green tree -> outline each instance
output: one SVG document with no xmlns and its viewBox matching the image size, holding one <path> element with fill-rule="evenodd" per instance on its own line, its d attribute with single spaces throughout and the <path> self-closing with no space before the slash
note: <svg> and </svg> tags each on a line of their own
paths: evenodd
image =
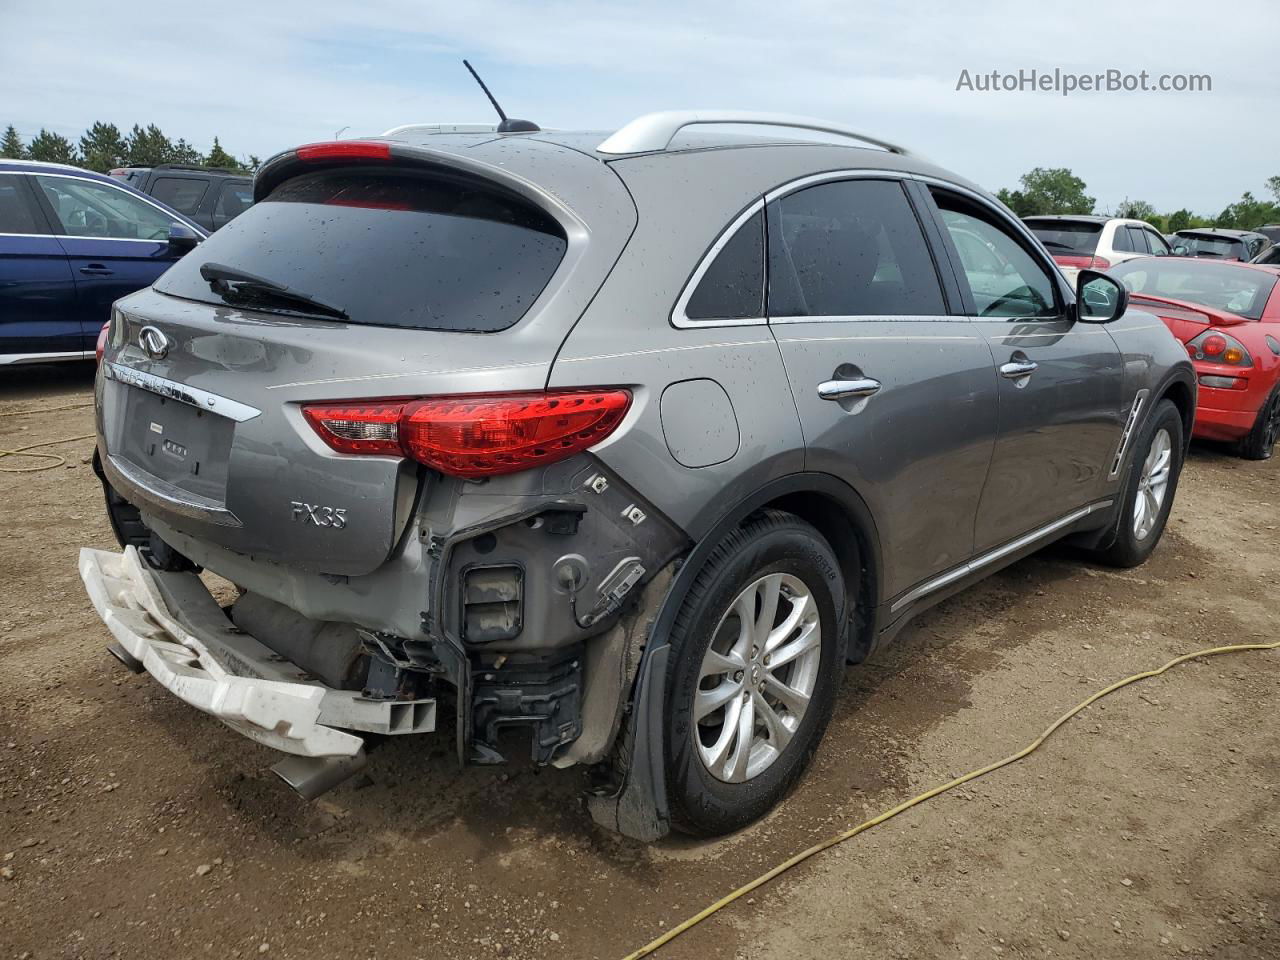
<svg viewBox="0 0 1280 960">
<path fill-rule="evenodd" d="M 1021 189 L 1012 191 L 1001 189 L 996 196 L 1021 217 L 1037 215 L 1073 214 L 1089 214 L 1094 210 L 1095 198 L 1085 195 L 1086 183 L 1066 168 L 1041 168 L 1037 167 L 1020 178 Z"/>
<path fill-rule="evenodd" d="M 1152 222 L 1159 218 L 1153 205 L 1145 201 L 1139 200 L 1130 201 L 1127 197 L 1118 207 L 1116 213 L 1117 217 L 1147 221 Z"/>
<path fill-rule="evenodd" d="M 1280 215 L 1280 205 L 1257 199 L 1247 190 L 1239 200 L 1225 208 L 1215 221 L 1215 226 L 1242 229 L 1252 229 L 1258 226 L 1275 221 Z"/>
<path fill-rule="evenodd" d="M 30 144 L 28 148 L 29 157 L 34 160 L 53 163 L 74 164 L 79 160 L 74 145 L 65 137 L 42 128 Z"/>
<path fill-rule="evenodd" d="M 247 158 L 243 160 L 239 163 L 239 167 L 244 170 L 251 172 L 255 172 L 262 166 L 262 161 L 257 155 L 249 154 Z"/>
<path fill-rule="evenodd" d="M 22 140 L 14 126 L 10 124 L 5 131 L 3 137 L 0 141 L 0 157 L 8 159 L 27 159 L 27 152 Z"/>
<path fill-rule="evenodd" d="M 201 153 L 184 139 L 180 138 L 173 146 L 168 162 L 186 164 L 201 165 L 204 159 Z"/>
<path fill-rule="evenodd" d="M 171 161 L 174 151 L 173 145 L 170 141 L 156 125 L 152 124 L 143 129 L 135 123 L 127 139 L 128 147 L 128 164 L 135 166 L 154 166 Z"/>
<path fill-rule="evenodd" d="M 1276 199 L 1280 203 L 1280 176 L 1272 176 L 1266 182 L 1267 188 Z"/>
<path fill-rule="evenodd" d="M 224 150 L 220 144 L 219 139 L 215 136 L 212 147 L 207 156 L 205 161 L 208 166 L 225 168 L 230 169 L 238 169 L 239 165 L 233 156 Z"/>
<path fill-rule="evenodd" d="M 1167 222 L 1168 232 L 1173 233 L 1181 230 L 1190 228 L 1193 224 L 1194 216 L 1187 208 L 1182 208 L 1169 215 Z"/>
<path fill-rule="evenodd" d="M 83 164 L 86 168 L 100 172 L 106 172 L 125 163 L 128 151 L 128 145 L 115 124 L 97 122 L 80 138 L 79 146 Z"/>
</svg>

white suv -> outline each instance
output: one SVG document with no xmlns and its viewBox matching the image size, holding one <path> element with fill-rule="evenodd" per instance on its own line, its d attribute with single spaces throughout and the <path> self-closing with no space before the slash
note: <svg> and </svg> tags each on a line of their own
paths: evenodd
<svg viewBox="0 0 1280 960">
<path fill-rule="evenodd" d="M 1080 269 L 1106 270 L 1117 264 L 1137 257 L 1170 255 L 1172 251 L 1162 235 L 1150 224 L 1139 220 L 1079 215 L 1039 216 L 1024 218 L 1027 225 L 1045 246 L 1067 278 L 1073 283 Z"/>
</svg>

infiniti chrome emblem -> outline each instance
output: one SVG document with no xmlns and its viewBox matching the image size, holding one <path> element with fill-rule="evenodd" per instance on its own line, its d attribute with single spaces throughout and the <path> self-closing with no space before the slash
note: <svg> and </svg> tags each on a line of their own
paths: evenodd
<svg viewBox="0 0 1280 960">
<path fill-rule="evenodd" d="M 147 356 L 154 360 L 162 359 L 167 353 L 171 344 L 166 335 L 155 326 L 145 326 L 140 331 L 138 337 L 138 344 Z"/>
</svg>

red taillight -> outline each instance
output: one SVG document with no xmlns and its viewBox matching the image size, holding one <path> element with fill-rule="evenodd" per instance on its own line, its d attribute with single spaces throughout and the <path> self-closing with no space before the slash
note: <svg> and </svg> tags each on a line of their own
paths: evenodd
<svg viewBox="0 0 1280 960">
<path fill-rule="evenodd" d="M 96 340 L 95 355 L 97 361 L 100 362 L 103 358 L 108 338 L 110 334 L 110 320 L 102 326 Z"/>
<path fill-rule="evenodd" d="M 564 459 L 602 441 L 618 426 L 630 405 L 631 395 L 625 388 L 461 396 L 387 401 L 311 404 L 303 406 L 303 414 L 324 441 L 338 453 L 407 456 L 447 474 L 464 477 L 482 477 L 511 473 Z"/>
<path fill-rule="evenodd" d="M 1101 257 L 1095 256 L 1091 258 L 1091 267 L 1092 269 L 1104 271 L 1110 269 L 1112 265 L 1110 261 Z"/>
<path fill-rule="evenodd" d="M 1201 343 L 1201 350 L 1205 356 L 1214 357 L 1221 355 L 1226 350 L 1227 344 L 1226 339 L 1219 335 L 1213 334 L 1204 339 Z"/>
<path fill-rule="evenodd" d="M 1092 267 L 1093 258 L 1087 256 L 1065 255 L 1054 255 L 1053 259 L 1060 266 L 1081 269 Z"/>
<path fill-rule="evenodd" d="M 348 140 L 308 144 L 297 148 L 295 152 L 300 160 L 308 162 L 339 159 L 390 160 L 390 144 L 383 141 Z"/>
</svg>

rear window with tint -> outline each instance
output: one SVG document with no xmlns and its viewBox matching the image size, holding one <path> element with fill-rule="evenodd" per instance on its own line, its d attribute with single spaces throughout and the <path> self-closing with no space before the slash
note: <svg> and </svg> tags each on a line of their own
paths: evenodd
<svg viewBox="0 0 1280 960">
<path fill-rule="evenodd" d="M 1260 319 L 1277 281 L 1277 276 L 1269 272 L 1246 267 L 1202 261 L 1143 258 L 1129 261 L 1112 269 L 1110 273 L 1136 295 L 1145 294 L 1199 304 L 1227 311 L 1254 320 Z"/>
<path fill-rule="evenodd" d="M 189 215 L 195 212 L 207 189 L 209 181 L 205 179 L 185 177 L 163 177 L 155 180 L 149 192 L 154 198 L 180 212 Z"/>
<path fill-rule="evenodd" d="M 1045 246 L 1051 255 L 1081 255 L 1092 256 L 1096 249 L 1102 230 L 1102 224 L 1096 223 L 1061 221 L 1040 221 L 1033 219 L 1027 219 L 1026 224 Z"/>
<path fill-rule="evenodd" d="M 1175 243 L 1174 252 L 1183 256 L 1212 257 L 1226 259 L 1247 259 L 1243 243 L 1233 238 L 1201 234 L 1178 234 Z"/>
<path fill-rule="evenodd" d="M 198 273 L 202 263 L 213 262 L 240 269 L 344 309 L 352 323 L 459 332 L 492 332 L 508 328 L 520 319 L 543 290 L 563 258 L 568 242 L 562 229 L 547 213 L 487 182 L 449 173 L 348 168 L 307 174 L 287 181 L 217 232 L 167 272 L 154 287 L 162 293 L 217 304 L 224 302 Z"/>
</svg>

